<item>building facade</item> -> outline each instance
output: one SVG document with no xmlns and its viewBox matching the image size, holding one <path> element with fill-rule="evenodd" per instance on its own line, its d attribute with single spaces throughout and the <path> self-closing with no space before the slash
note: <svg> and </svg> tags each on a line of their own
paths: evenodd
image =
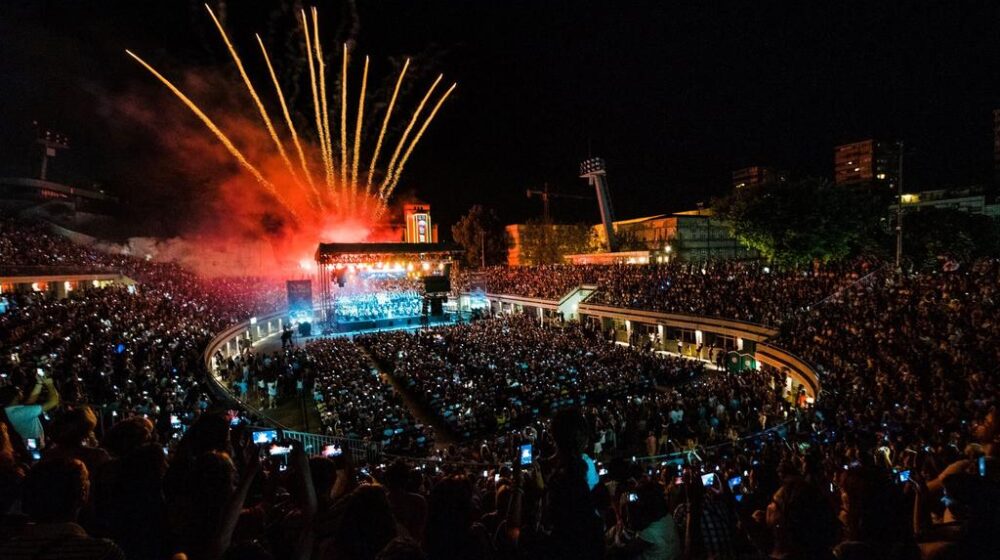
<svg viewBox="0 0 1000 560">
<path fill-rule="evenodd" d="M 887 188 L 893 190 L 898 187 L 899 171 L 900 144 L 896 142 L 882 142 L 871 139 L 837 146 L 834 149 L 834 181 L 836 185 L 873 185 Z"/>
<path fill-rule="evenodd" d="M 994 136 L 993 140 L 994 144 L 994 185 L 1000 188 L 1000 109 L 995 109 L 993 112 L 993 132 Z"/>
<path fill-rule="evenodd" d="M 950 209 L 976 214 L 980 214 L 996 219 L 1000 219 L 1000 201 L 992 200 L 983 193 L 981 189 L 970 188 L 966 189 L 949 191 L 944 189 L 923 191 L 916 193 L 908 193 L 901 195 L 904 211 L 918 211 L 925 208 Z M 898 205 L 894 204 L 890 206 L 890 211 L 895 211 Z"/>
<path fill-rule="evenodd" d="M 732 171 L 732 187 L 735 189 L 750 187 L 754 187 L 759 185 L 787 181 L 787 173 L 768 166 L 749 166 Z"/>
<path fill-rule="evenodd" d="M 438 242 L 436 225 L 432 223 L 430 211 L 430 205 L 418 203 L 409 203 L 404 205 L 404 218 L 405 228 L 404 241 L 407 243 L 434 243 Z"/>
</svg>

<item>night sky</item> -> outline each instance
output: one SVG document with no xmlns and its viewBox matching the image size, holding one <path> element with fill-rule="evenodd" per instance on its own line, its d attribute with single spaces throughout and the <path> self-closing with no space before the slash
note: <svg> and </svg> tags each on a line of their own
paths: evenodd
<svg viewBox="0 0 1000 560">
<path fill-rule="evenodd" d="M 373 59 L 373 76 L 391 76 L 391 60 L 411 55 L 424 82 L 440 71 L 460 85 L 412 158 L 400 189 L 433 204 L 438 219 L 447 225 L 474 203 L 493 205 L 509 223 L 541 213 L 540 201 L 525 199 L 524 190 L 550 183 L 554 190 L 583 194 L 587 184 L 576 178 L 579 161 L 591 154 L 605 157 L 618 217 L 682 210 L 727 190 L 732 168 L 765 163 L 803 175 L 832 176 L 832 146 L 871 136 L 904 139 L 912 153 L 906 163 L 908 190 L 987 183 L 992 175 L 992 109 L 1000 105 L 1000 1 L 823 2 L 360 0 L 354 24 L 343 1 L 318 1 L 328 44 L 352 35 Z M 137 197 L 206 180 L 171 175 L 163 142 L 150 142 L 148 128 L 123 122 L 114 102 L 124 96 L 146 100 L 155 113 L 159 104 L 170 104 L 162 118 L 175 118 L 177 103 L 123 53 L 129 47 L 169 73 L 188 68 L 222 73 L 239 92 L 239 81 L 201 3 L 184 1 L 2 1 L 0 13 L 0 175 L 37 173 L 31 121 L 35 119 L 70 136 L 75 148 L 53 162 L 53 179 L 84 185 L 98 183 L 132 203 Z M 227 2 L 227 27 L 249 59 L 258 30 L 279 57 L 293 30 L 275 1 Z M 553 202 L 555 216 L 562 220 L 597 219 L 593 202 L 564 200 Z M 301 96 L 296 109 L 309 115 L 310 107 Z M 244 110 L 254 110 L 244 94 Z"/>
</svg>

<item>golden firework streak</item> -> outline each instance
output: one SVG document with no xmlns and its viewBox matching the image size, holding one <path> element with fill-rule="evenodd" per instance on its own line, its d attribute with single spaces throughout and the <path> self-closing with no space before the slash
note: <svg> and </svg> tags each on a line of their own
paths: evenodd
<svg viewBox="0 0 1000 560">
<path fill-rule="evenodd" d="M 249 92 L 259 111 L 267 130 L 275 144 L 280 155 L 293 179 L 298 183 L 299 180 L 294 167 L 290 160 L 267 112 L 243 66 L 242 62 L 223 27 L 208 4 L 204 5 L 216 26 L 228 49 Z"/>
<path fill-rule="evenodd" d="M 360 187 L 359 165 L 370 59 L 366 55 L 352 145 L 347 138 L 347 78 L 350 56 L 347 44 L 343 45 L 340 100 L 340 153 L 338 161 L 334 157 L 333 140 L 330 129 L 329 99 L 326 89 L 326 69 L 319 32 L 318 9 L 311 8 L 312 23 L 303 8 L 300 13 L 305 42 L 317 134 L 327 190 L 318 189 L 302 141 L 291 117 L 289 108 L 267 50 L 260 36 L 256 37 L 280 104 L 282 114 L 295 146 L 302 174 L 298 173 L 264 105 L 252 83 L 237 52 L 221 23 L 207 3 L 206 9 L 219 32 L 261 117 L 270 136 L 296 185 L 302 190 L 306 200 L 311 200 L 300 177 L 304 177 L 315 198 L 315 204 L 309 201 L 309 209 L 324 212 L 330 204 L 346 209 L 345 202 L 353 209 L 357 207 Z M 398 77 L 382 123 L 365 180 L 360 210 L 379 218 L 388 208 L 388 200 L 397 186 L 408 160 L 438 111 L 455 88 L 455 83 L 441 96 L 412 138 L 412 134 L 428 102 L 443 78 L 440 74 L 426 92 L 410 119 L 381 177 L 380 186 L 375 184 L 376 169 L 399 93 L 411 61 L 407 59 Z M 296 221 L 302 218 L 272 183 L 246 157 L 229 138 L 195 103 L 159 72 L 131 51 L 126 50 L 127 54 L 141 64 L 189 108 L 216 137 L 230 153 Z M 339 182 L 335 175 L 335 164 L 339 164 Z"/>
<path fill-rule="evenodd" d="M 270 193 L 297 219 L 298 215 L 294 210 L 277 191 L 274 186 L 266 179 L 256 167 L 252 165 L 234 144 L 204 112 L 189 98 L 171 82 L 141 58 L 127 49 L 127 54 L 138 62 L 159 80 L 187 106 L 213 133 L 234 158 Z"/>
<path fill-rule="evenodd" d="M 361 90 L 359 98 L 358 109 L 353 147 L 353 156 L 351 176 L 351 183 L 352 193 L 356 194 L 358 191 L 358 173 L 362 126 L 364 111 L 364 106 L 366 91 L 369 66 L 369 57 L 366 55 L 364 67 Z"/>
<path fill-rule="evenodd" d="M 324 165 L 324 173 L 330 168 L 326 164 L 326 159 L 325 140 L 323 134 L 322 117 L 313 57 L 310 28 L 305 11 L 301 9 L 302 24 L 306 42 L 307 62 L 308 62 L 310 79 L 317 130 L 317 135 L 320 145 L 321 154 Z M 330 178 L 327 173 L 326 179 L 328 187 L 330 183 Z"/>
<path fill-rule="evenodd" d="M 374 172 L 377 160 L 380 153 L 383 141 L 393 109 L 411 59 L 407 58 L 398 78 L 383 121 L 382 125 L 375 147 L 368 173 L 366 187 L 366 193 L 370 192 L 372 185 Z"/>
<path fill-rule="evenodd" d="M 286 123 L 288 127 L 298 154 L 303 173 L 320 206 L 323 207 L 323 200 L 318 190 L 315 185 L 306 160 L 305 154 L 303 149 L 297 132 L 292 120 L 282 91 L 265 46 L 258 33 L 256 37 L 275 88 Z"/>
<path fill-rule="evenodd" d="M 328 107 L 325 78 L 325 64 L 323 57 L 318 27 L 318 11 L 314 6 L 312 10 L 314 33 L 314 45 L 317 62 L 320 88 L 322 115 L 322 129 L 325 140 L 324 148 L 327 182 L 329 187 L 333 188 L 334 184 L 333 177 L 332 139 L 330 135 Z"/>
<path fill-rule="evenodd" d="M 439 75 L 430 87 L 418 106 L 398 143 L 390 160 L 383 183 L 379 192 L 379 196 L 384 199 L 387 198 L 384 193 L 388 186 L 392 181 L 396 163 L 410 134 L 424 107 L 443 77 L 443 75 Z"/>
<path fill-rule="evenodd" d="M 341 169 L 341 188 L 345 190 L 348 188 L 347 181 L 347 168 L 348 158 L 347 135 L 347 72 L 349 55 L 346 42 L 343 46 L 341 85 L 341 124 L 340 128 L 341 140 L 341 157 L 340 161 Z"/>
<path fill-rule="evenodd" d="M 450 88 L 446 91 L 438 101 L 411 142 L 394 173 L 392 182 L 388 187 L 383 197 L 384 199 L 388 199 L 391 195 L 397 184 L 405 166 L 411 154 L 415 147 L 443 104 L 457 86 L 457 83 L 453 83 Z"/>
</svg>

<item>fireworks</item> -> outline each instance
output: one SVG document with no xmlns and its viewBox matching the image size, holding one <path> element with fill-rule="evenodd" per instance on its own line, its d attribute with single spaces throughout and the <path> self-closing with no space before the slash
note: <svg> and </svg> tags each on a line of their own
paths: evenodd
<svg viewBox="0 0 1000 560">
<path fill-rule="evenodd" d="M 309 70 L 317 149 L 307 150 L 295 125 L 266 47 L 260 36 L 256 37 L 274 89 L 294 152 L 286 148 L 285 132 L 278 130 L 224 27 L 210 7 L 205 5 L 227 49 L 274 145 L 274 149 L 287 171 L 287 177 L 270 177 L 261 170 L 268 167 L 255 165 L 202 109 L 167 78 L 133 52 L 125 51 L 161 82 L 193 112 L 239 163 L 294 221 L 309 220 L 322 223 L 330 212 L 377 221 L 383 215 L 411 154 L 440 108 L 455 88 L 455 83 L 437 99 L 428 115 L 421 120 L 421 115 L 443 78 L 438 76 L 415 109 L 384 170 L 379 170 L 379 159 L 397 100 L 410 63 L 407 58 L 396 82 L 371 153 L 367 174 L 358 172 L 362 152 L 367 152 L 362 136 L 370 59 L 365 56 L 355 115 L 350 115 L 348 76 L 352 54 L 345 43 L 342 49 L 339 104 L 327 99 L 326 64 L 319 32 L 319 20 L 316 8 L 300 13 Z M 339 146 L 335 149 L 330 127 L 330 108 L 340 107 L 339 124 Z M 299 190 L 295 198 L 308 201 L 305 209 L 289 204 L 290 189 Z M 348 133 L 349 116 L 354 118 L 353 144 Z M 303 217 L 303 209 L 311 215 Z M 298 165 L 292 162 L 297 155 Z"/>
</svg>

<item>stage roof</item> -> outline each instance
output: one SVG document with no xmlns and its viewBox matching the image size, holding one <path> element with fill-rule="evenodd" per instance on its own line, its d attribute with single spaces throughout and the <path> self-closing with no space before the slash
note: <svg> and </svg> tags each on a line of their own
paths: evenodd
<svg viewBox="0 0 1000 560">
<path fill-rule="evenodd" d="M 328 260 L 338 260 L 346 256 L 373 256 L 377 255 L 392 256 L 407 256 L 418 258 L 422 255 L 439 258 L 447 258 L 455 256 L 463 251 L 458 245 L 443 243 L 320 243 L 315 256 L 317 262 L 322 262 Z"/>
</svg>

